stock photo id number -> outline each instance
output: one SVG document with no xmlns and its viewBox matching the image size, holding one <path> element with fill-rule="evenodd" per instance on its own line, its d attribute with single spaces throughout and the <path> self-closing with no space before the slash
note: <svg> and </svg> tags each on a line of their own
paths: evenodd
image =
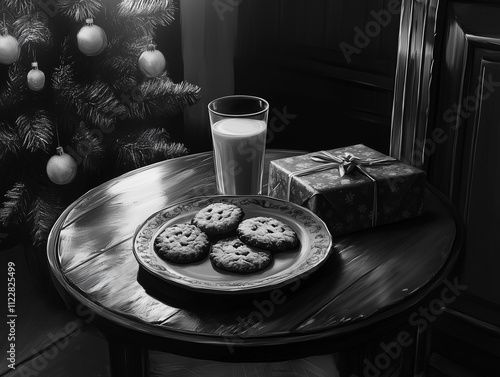
<svg viewBox="0 0 500 377">
<path fill-rule="evenodd" d="M 16 267 L 14 262 L 7 262 L 7 313 L 6 317 L 7 335 L 6 341 L 8 345 L 7 357 L 8 367 L 11 369 L 15 369 L 16 357 L 16 321 L 17 317 L 16 310 Z"/>
</svg>

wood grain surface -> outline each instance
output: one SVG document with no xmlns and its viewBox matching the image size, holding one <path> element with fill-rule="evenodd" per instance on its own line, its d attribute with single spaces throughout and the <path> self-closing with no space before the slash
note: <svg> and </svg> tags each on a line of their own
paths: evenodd
<svg viewBox="0 0 500 377">
<path fill-rule="evenodd" d="M 66 210 L 55 225 L 49 238 L 48 255 L 54 279 L 66 300 L 90 307 L 103 320 L 116 325 L 127 334 L 143 341 L 158 339 L 155 345 L 168 351 L 182 343 L 186 348 L 184 353 L 189 354 L 189 345 L 211 347 L 227 351 L 228 357 L 237 350 L 245 352 L 254 346 L 262 350 L 265 345 L 310 345 L 343 336 L 350 331 L 358 331 L 411 309 L 428 293 L 439 288 L 458 252 L 460 236 L 456 218 L 446 203 L 430 190 L 426 191 L 424 212 L 421 217 L 334 238 L 332 255 L 319 270 L 277 290 L 238 300 L 223 297 L 212 303 L 200 300 L 179 288 L 176 292 L 181 299 L 161 299 L 147 292 L 138 281 L 139 266 L 132 252 L 134 232 L 151 214 L 179 200 L 199 196 L 215 194 L 212 153 L 201 153 L 162 162 L 125 174 L 88 192 Z M 267 152 L 266 170 L 271 160 L 301 153 L 292 151 L 271 150 Z"/>
</svg>

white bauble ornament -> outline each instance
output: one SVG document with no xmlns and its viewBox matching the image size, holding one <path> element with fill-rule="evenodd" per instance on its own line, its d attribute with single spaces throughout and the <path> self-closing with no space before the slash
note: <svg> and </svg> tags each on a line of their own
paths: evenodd
<svg viewBox="0 0 500 377">
<path fill-rule="evenodd" d="M 86 25 L 81 28 L 77 35 L 77 44 L 80 51 L 84 54 L 88 56 L 93 56 L 98 55 L 104 51 L 107 46 L 107 37 L 105 32 L 102 28 L 98 26 L 93 24 L 93 18 L 86 19 Z"/>
<path fill-rule="evenodd" d="M 165 69 L 166 65 L 166 60 L 164 56 L 161 52 L 157 50 L 154 44 L 149 44 L 147 50 L 140 55 L 138 62 L 138 66 L 141 72 L 145 77 L 150 78 L 156 77 L 160 75 Z"/>
<path fill-rule="evenodd" d="M 16 38 L 8 34 L 4 28 L 0 34 L 0 63 L 2 64 L 9 65 L 17 61 L 20 55 L 20 47 L 18 42 Z"/>
<path fill-rule="evenodd" d="M 33 62 L 31 71 L 28 73 L 27 78 L 28 86 L 31 90 L 35 91 L 39 91 L 43 89 L 45 85 L 45 75 L 42 71 L 38 69 L 38 64 L 37 62 Z"/>
<path fill-rule="evenodd" d="M 60 185 L 64 185 L 69 183 L 75 178 L 77 171 L 77 164 L 75 160 L 68 154 L 64 152 L 62 147 L 57 147 L 57 154 L 51 157 L 48 162 L 46 168 L 47 174 L 50 180 L 54 183 Z"/>
</svg>

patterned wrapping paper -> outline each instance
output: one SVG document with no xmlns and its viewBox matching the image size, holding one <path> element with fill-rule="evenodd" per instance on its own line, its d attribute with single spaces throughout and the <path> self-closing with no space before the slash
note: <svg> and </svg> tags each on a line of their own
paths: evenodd
<svg viewBox="0 0 500 377">
<path fill-rule="evenodd" d="M 374 182 L 356 169 L 341 178 L 337 165 L 324 171 L 325 164 L 313 161 L 310 157 L 318 152 L 271 161 L 269 173 L 268 195 L 274 197 L 287 200 L 308 208 L 317 214 L 327 225 L 333 236 L 412 218 L 420 215 L 422 211 L 425 186 L 425 172 L 412 166 L 396 161 L 362 167 L 376 182 L 376 189 Z M 359 144 L 327 151 L 333 155 L 341 158 L 347 152 L 363 160 L 388 157 L 362 144 Z M 320 170 L 303 175 L 294 175 L 295 172 L 316 167 Z M 377 199 L 374 207 L 375 193 Z M 373 209 L 377 209 L 374 217 Z"/>
</svg>

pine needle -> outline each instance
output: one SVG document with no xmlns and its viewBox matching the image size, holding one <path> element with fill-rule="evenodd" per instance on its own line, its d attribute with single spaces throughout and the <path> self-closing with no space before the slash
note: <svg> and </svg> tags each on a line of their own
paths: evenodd
<svg viewBox="0 0 500 377">
<path fill-rule="evenodd" d="M 116 144 L 116 154 L 117 152 L 116 165 L 120 171 L 125 171 L 148 165 L 155 162 L 187 154 L 187 150 L 183 144 L 171 141 L 168 134 L 165 129 L 146 129 L 140 133 L 119 139 Z"/>
<path fill-rule="evenodd" d="M 0 162 L 6 159 L 9 153 L 15 157 L 19 159 L 20 151 L 20 142 L 18 134 L 9 126 L 6 122 L 0 121 Z"/>
<path fill-rule="evenodd" d="M 63 65 L 56 69 L 53 76 L 53 86 L 56 90 L 56 101 L 65 107 L 69 104 L 73 106 L 81 118 L 92 123 L 96 128 L 109 129 L 114 127 L 117 119 L 115 118 L 125 116 L 126 112 L 126 108 L 115 96 L 110 86 L 106 83 L 101 81 L 97 81 L 84 85 L 79 84 L 73 79 L 72 72 L 72 67 L 69 65 Z"/>
<path fill-rule="evenodd" d="M 18 41 L 21 47 L 22 46 L 27 44 L 34 45 L 50 46 L 52 43 L 52 34 L 48 25 L 48 20 L 46 17 L 42 17 L 41 13 L 36 13 L 34 14 L 27 14 L 18 18 L 13 24 L 14 30 L 14 34 L 18 37 Z"/>
<path fill-rule="evenodd" d="M 174 158 L 186 155 L 188 151 L 184 144 L 177 142 L 170 142 L 166 151 L 167 153 L 167 158 Z"/>
<path fill-rule="evenodd" d="M 28 72 L 25 68 L 18 64 L 14 64 L 9 67 L 8 75 L 9 73 L 9 79 L 5 89 L 2 94 L 0 102 L 2 103 L 2 111 L 6 111 L 13 107 L 19 106 L 25 100 L 29 97 L 28 88 L 26 84 L 26 76 Z"/>
<path fill-rule="evenodd" d="M 125 114 L 125 108 L 116 98 L 110 87 L 106 82 L 100 81 L 95 81 L 90 84 L 80 86 L 79 90 L 80 94 L 78 97 L 81 101 L 81 108 L 89 112 L 90 108 L 95 109 L 96 112 L 104 114 L 112 118 Z M 76 94 L 74 89 L 73 94 L 74 96 Z"/>
<path fill-rule="evenodd" d="M 137 66 L 138 58 L 142 52 L 146 50 L 151 41 L 150 37 L 144 36 L 137 38 L 117 38 L 117 40 L 110 39 L 109 49 L 107 57 L 103 62 L 101 72 L 106 77 L 108 82 L 113 85 L 113 89 L 120 92 L 119 98 L 130 96 L 130 92 L 138 85 L 137 78 L 138 70 Z"/>
<path fill-rule="evenodd" d="M 27 114 L 23 114 L 18 117 L 16 121 L 16 125 L 22 142 L 22 146 L 27 150 L 31 152 L 41 151 L 47 153 L 49 153 L 53 144 L 54 135 L 56 126 L 52 115 L 46 111 L 42 110 L 38 110 Z"/>
<path fill-rule="evenodd" d="M 117 12 L 117 16 L 129 19 L 129 20 L 135 24 L 148 23 L 154 26 L 166 26 L 173 22 L 175 15 L 176 7 L 173 0 L 122 0 L 118 5 Z"/>
<path fill-rule="evenodd" d="M 38 193 L 32 203 L 31 210 L 28 215 L 28 221 L 31 225 L 31 236 L 34 246 L 41 246 L 45 244 L 48 238 L 50 231 L 57 219 L 64 210 L 65 206 L 61 199 L 63 196 L 58 189 L 50 189 L 46 187 L 41 187 L 34 192 Z"/>
<path fill-rule="evenodd" d="M 129 103 L 129 113 L 131 118 L 138 119 L 146 119 L 152 117 L 159 117 L 165 115 L 171 115 L 179 113 L 187 106 L 195 104 L 200 98 L 200 88 L 195 85 L 185 82 L 176 84 L 166 76 L 145 81 L 134 90 L 133 102 Z"/>
<path fill-rule="evenodd" d="M 18 224 L 22 222 L 26 216 L 25 210 L 29 208 L 29 204 L 30 200 L 28 191 L 23 182 L 18 182 L 5 194 L 5 198 L 3 202 L 3 205 L 0 209 L 0 220 L 3 226 L 7 226 L 13 224 Z"/>
<path fill-rule="evenodd" d="M 58 4 L 61 14 L 65 15 L 73 19 L 78 22 L 83 22 L 88 18 L 92 18 L 96 17 L 99 12 L 103 7 L 101 0 L 59 0 Z"/>
<path fill-rule="evenodd" d="M 29 0 L 1 0 L 5 2 L 5 6 L 9 9 L 15 14 L 14 18 L 16 18 L 20 15 L 31 13 L 33 13 L 36 9 L 36 5 L 37 1 Z"/>
</svg>

